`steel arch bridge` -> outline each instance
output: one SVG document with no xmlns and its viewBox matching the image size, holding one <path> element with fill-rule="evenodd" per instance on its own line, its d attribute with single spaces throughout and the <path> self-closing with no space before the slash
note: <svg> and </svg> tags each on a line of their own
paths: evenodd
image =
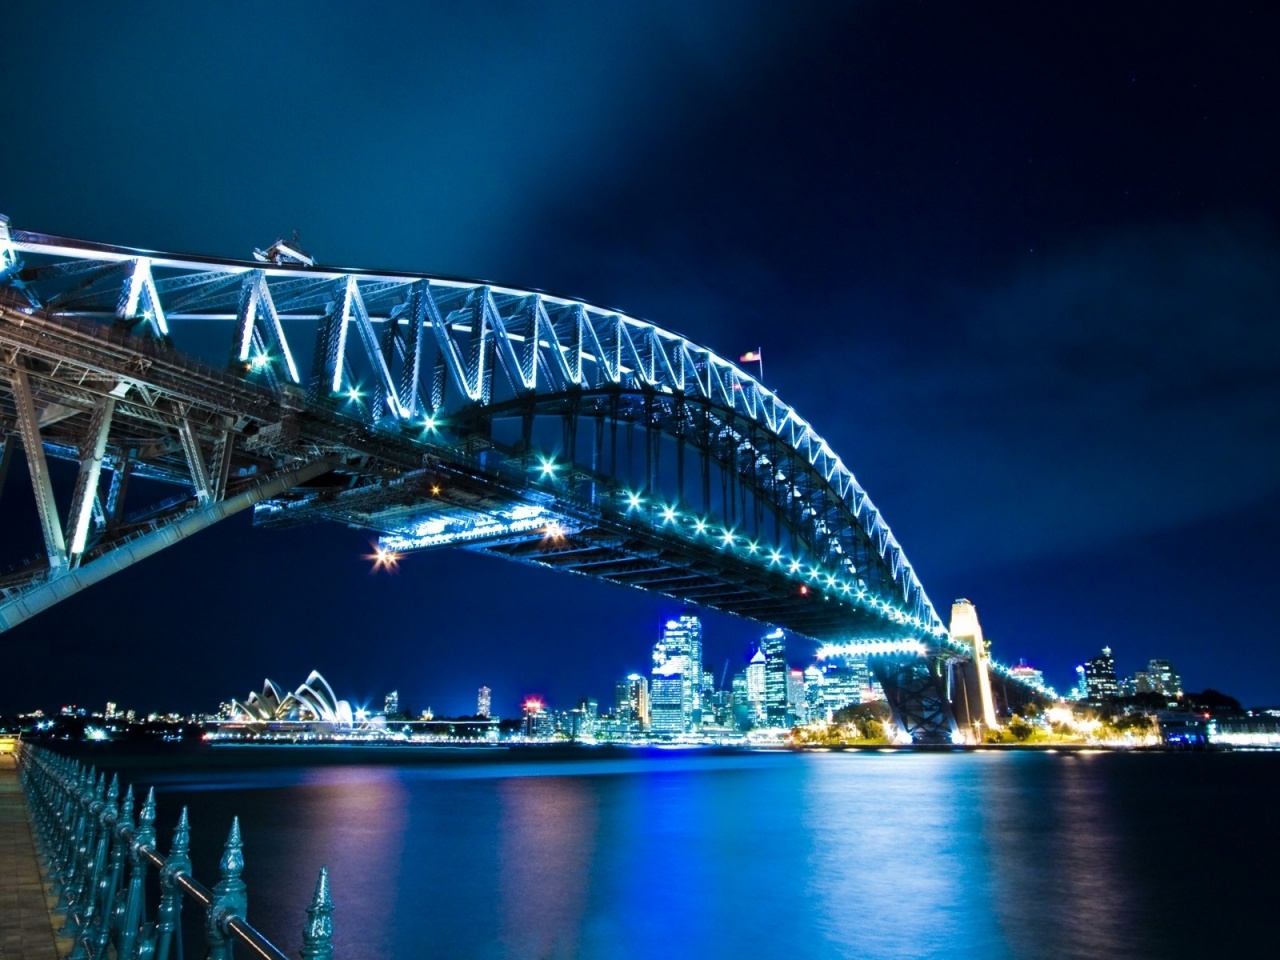
<svg viewBox="0 0 1280 960">
<path fill-rule="evenodd" d="M 881 653 L 881 679 L 902 693 L 894 708 L 916 738 L 943 736 L 955 726 L 937 683 L 943 661 L 968 655 L 947 631 L 884 519 L 845 464 L 799 413 L 731 360 L 656 325 L 580 302 L 461 279 L 319 267 L 294 244 L 279 242 L 247 261 L 157 253 L 11 229 L 0 218 L 0 483 L 18 442 L 26 452 L 46 553 L 0 577 L 0 629 L 7 629 L 72 593 L 238 510 L 254 507 L 255 523 L 269 527 L 331 520 L 376 531 L 387 554 L 454 545 L 642 589 L 776 625 L 821 642 Z M 177 497 L 139 505 L 134 478 L 171 485 Z M 50 471 L 49 459 L 75 464 L 68 497 Z M 229 351 L 225 365 L 197 359 Z"/>
</svg>

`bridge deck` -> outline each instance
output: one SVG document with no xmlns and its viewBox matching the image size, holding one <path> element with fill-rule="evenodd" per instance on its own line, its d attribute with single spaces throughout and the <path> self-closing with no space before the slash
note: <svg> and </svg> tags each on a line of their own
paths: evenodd
<svg viewBox="0 0 1280 960">
<path fill-rule="evenodd" d="M 0 752 L 0 960 L 58 960 L 59 956 L 44 884 L 36 855 L 13 754 Z"/>
</svg>

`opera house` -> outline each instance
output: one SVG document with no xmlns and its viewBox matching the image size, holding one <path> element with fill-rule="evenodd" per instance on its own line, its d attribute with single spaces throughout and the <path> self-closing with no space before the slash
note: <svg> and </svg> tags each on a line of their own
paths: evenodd
<svg viewBox="0 0 1280 960">
<path fill-rule="evenodd" d="M 356 723 L 350 703 L 336 697 L 327 681 L 316 671 L 312 671 L 301 685 L 291 693 L 282 695 L 279 687 L 270 679 L 265 680 L 261 693 L 250 693 L 245 701 L 233 700 L 230 705 L 230 718 L 226 723 L 255 733 L 287 726 L 291 729 L 301 728 L 315 733 L 346 732 L 355 729 Z"/>
</svg>

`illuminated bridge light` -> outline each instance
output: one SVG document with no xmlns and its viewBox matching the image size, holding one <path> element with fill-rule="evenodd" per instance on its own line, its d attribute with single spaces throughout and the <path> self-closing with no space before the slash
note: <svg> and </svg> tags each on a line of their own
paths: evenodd
<svg viewBox="0 0 1280 960">
<path fill-rule="evenodd" d="M 723 535 L 723 544 L 726 546 L 731 546 L 734 542 L 734 533 L 726 528 Z"/>
<path fill-rule="evenodd" d="M 626 492 L 626 496 L 628 501 L 628 509 L 637 509 L 644 503 L 643 499 L 639 493 L 631 492 Z"/>
<path fill-rule="evenodd" d="M 695 529 L 696 533 L 701 534 L 705 532 L 707 527 L 706 521 L 702 519 L 698 519 L 695 523 Z"/>
<path fill-rule="evenodd" d="M 423 425 L 424 429 L 428 431 L 435 431 L 437 426 L 435 418 L 429 415 L 424 418 Z"/>
<path fill-rule="evenodd" d="M 540 457 L 541 471 L 541 476 L 554 478 L 558 465 L 555 463 L 553 458 Z"/>
<path fill-rule="evenodd" d="M 664 522 L 674 522 L 677 518 L 678 515 L 673 506 L 668 505 L 663 507 L 662 513 Z"/>
<path fill-rule="evenodd" d="M 789 573 L 796 573 L 800 571 L 802 564 L 797 560 L 792 560 L 789 566 Z"/>
<path fill-rule="evenodd" d="M 357 387 L 354 386 L 348 389 L 347 395 L 350 400 L 357 401 L 361 398 L 361 393 Z"/>
<path fill-rule="evenodd" d="M 770 564 L 778 564 L 782 561 L 782 556 L 781 552 L 777 550 L 773 550 L 770 554 Z"/>
<path fill-rule="evenodd" d="M 759 548 L 757 542 L 751 541 L 748 546 L 749 553 L 753 554 L 757 553 Z"/>
<path fill-rule="evenodd" d="M 262 371 L 268 364 L 270 359 L 268 355 L 263 353 L 259 353 L 253 357 L 250 366 L 255 371 Z"/>
</svg>

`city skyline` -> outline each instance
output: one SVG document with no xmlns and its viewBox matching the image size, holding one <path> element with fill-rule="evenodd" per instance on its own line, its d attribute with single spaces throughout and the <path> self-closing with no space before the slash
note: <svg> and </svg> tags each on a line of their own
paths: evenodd
<svg viewBox="0 0 1280 960">
<path fill-rule="evenodd" d="M 634 707 L 640 695 L 646 731 L 670 734 L 687 732 L 698 723 L 693 719 L 699 710 L 709 710 L 707 696 L 722 692 L 735 700 L 741 683 L 755 701 L 789 706 L 810 696 L 811 684 L 833 669 L 837 673 L 826 678 L 839 705 L 861 702 L 872 683 L 867 658 L 821 657 L 818 646 L 778 628 L 761 633 L 735 656 L 727 657 L 719 673 L 704 661 L 691 671 L 695 649 L 701 651 L 704 634 L 701 615 L 686 610 L 653 626 L 657 638 L 650 648 L 651 669 L 646 672 L 625 671 L 587 691 L 560 690 L 555 696 L 520 685 L 497 693 L 485 682 L 467 690 L 454 690 L 435 698 L 415 693 L 413 680 L 402 676 L 397 687 L 339 700 L 319 670 L 312 669 L 299 693 L 316 678 L 329 701 L 343 704 L 347 712 L 373 715 L 379 712 L 412 716 L 427 713 L 443 718 L 493 715 L 505 719 L 518 718 L 531 701 L 548 711 L 566 711 L 586 700 L 613 707 L 620 714 L 624 687 Z M 1019 657 L 1015 663 L 996 656 L 1014 675 L 1053 687 L 1062 698 L 1085 700 L 1141 693 L 1199 691 L 1217 688 L 1185 683 L 1175 664 L 1164 658 L 1133 654 L 1117 669 L 1111 648 L 1103 647 L 1100 654 L 1081 658 L 1071 678 L 1043 678 L 1043 671 Z M 107 714 L 119 713 L 191 715 L 217 713 L 217 704 L 134 704 L 100 698 L 96 701 L 31 704 L 20 707 L 0 703 L 0 717 L 40 710 L 49 714 L 70 708 L 94 711 L 105 701 Z M 658 695 L 680 721 L 652 726 L 653 682 L 675 677 L 672 693 Z M 272 706 L 286 699 L 269 677 L 263 690 Z M 760 726 L 776 725 L 781 716 L 763 712 L 750 718 Z M 1245 707 L 1275 707 L 1276 701 L 1242 702 Z M 259 694 L 251 692 L 245 702 L 252 713 Z M 228 694 L 217 703 L 237 705 L 236 696 Z M 695 700 L 692 681 L 703 694 L 703 702 Z M 1131 660 L 1147 668 L 1124 669 Z M 770 668 L 771 653 L 779 658 Z M 1232 697 L 1232 690 L 1217 690 Z M 635 693 L 639 680 L 643 693 Z"/>
<path fill-rule="evenodd" d="M 321 262 L 478 276 L 616 305 L 734 356 L 768 353 L 767 384 L 811 419 L 876 500 L 937 607 L 970 596 L 1001 659 L 1025 658 L 1065 690 L 1075 666 L 1102 646 L 1170 659 L 1193 688 L 1216 687 L 1249 702 L 1274 702 L 1280 652 L 1258 640 L 1251 597 L 1269 595 L 1280 525 L 1280 455 L 1273 444 L 1280 348 L 1273 319 L 1280 300 L 1276 148 L 1264 136 L 1279 81 L 1270 65 L 1276 13 L 1231 7 L 1214 14 L 996 4 L 979 17 L 963 7 L 816 3 L 794 13 L 766 4 L 580 7 L 550 4 L 493 17 L 461 6 L 395 13 L 397 32 L 438 38 L 439 56 L 405 65 L 386 57 L 383 30 L 347 29 L 321 8 L 309 18 L 245 3 L 242 18 L 212 11 L 88 11 L 71 19 L 43 7 L 12 11 L 13 35 L 61 52 L 60 69 L 17 79 L 13 129 L 41 131 L 41 149 L 10 151 L 1 162 L 0 210 L 18 227 L 135 246 L 241 257 L 296 228 Z M 369 573 L 370 534 L 334 526 L 263 532 L 240 517 L 191 539 L 6 633 L 0 704 L 147 698 L 161 685 L 186 704 L 214 700 L 257 675 L 286 676 L 318 666 L 377 703 L 388 689 L 441 704 L 455 690 L 529 688 L 566 701 L 614 672 L 620 649 L 638 672 L 670 601 L 456 552 L 405 557 L 396 573 Z M 38 527 L 17 457 L 3 498 L 5 564 L 38 550 Z M 761 633 L 759 625 L 705 613 L 708 662 L 717 666 Z M 118 56 L 143 30 L 150 39 L 146 73 L 119 80 Z M 342 48 L 371 67 L 357 83 L 330 70 L 314 51 Z M 205 52 L 242 49 L 241 19 L 251 19 L 260 57 L 190 56 L 193 35 Z M 480 83 L 466 52 L 482 28 L 496 65 Z M 428 677 L 418 693 L 398 679 Z"/>
</svg>

